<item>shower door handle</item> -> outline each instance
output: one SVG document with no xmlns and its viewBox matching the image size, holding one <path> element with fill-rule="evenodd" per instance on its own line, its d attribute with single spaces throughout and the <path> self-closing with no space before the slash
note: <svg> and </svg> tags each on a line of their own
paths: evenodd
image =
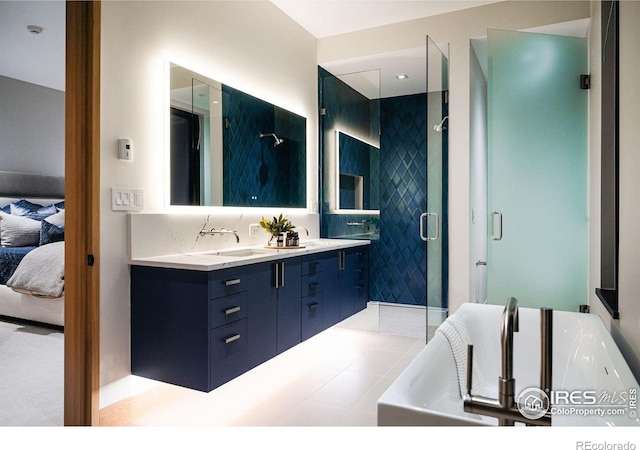
<svg viewBox="0 0 640 450">
<path fill-rule="evenodd" d="M 494 211 L 491 213 L 492 221 L 492 230 L 494 231 L 491 237 L 494 240 L 500 241 L 503 237 L 503 217 L 501 212 L 499 211 Z M 496 215 L 498 218 L 498 224 L 499 232 L 496 236 L 495 229 L 495 219 Z"/>
<path fill-rule="evenodd" d="M 429 213 L 422 213 L 419 220 L 419 229 L 420 237 L 424 242 L 437 240 L 439 237 L 439 215 L 436 213 L 427 212 Z M 434 216 L 436 220 L 435 236 L 429 237 L 425 235 L 424 224 L 427 221 L 429 216 Z"/>
</svg>

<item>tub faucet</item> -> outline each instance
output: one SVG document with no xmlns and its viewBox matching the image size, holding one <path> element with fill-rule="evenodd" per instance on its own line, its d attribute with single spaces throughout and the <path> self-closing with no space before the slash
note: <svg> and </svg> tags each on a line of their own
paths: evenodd
<svg viewBox="0 0 640 450">
<path fill-rule="evenodd" d="M 232 234 L 236 237 L 236 242 L 239 243 L 240 241 L 239 237 L 236 231 L 230 230 L 223 228 L 218 229 L 212 228 L 206 231 L 204 227 L 200 230 L 199 235 L 201 236 L 219 234 Z"/>
<path fill-rule="evenodd" d="M 498 400 L 472 395 L 473 345 L 468 344 L 467 363 L 467 392 L 463 399 L 464 411 L 479 414 L 492 416 L 498 418 L 500 426 L 512 426 L 517 422 L 522 422 L 528 425 L 551 425 L 551 416 L 549 411 L 538 417 L 532 414 L 524 415 L 516 403 L 515 398 L 515 380 L 513 376 L 514 333 L 519 331 L 519 312 L 517 299 L 512 297 L 507 302 L 503 311 L 501 327 L 501 372 L 498 382 Z M 551 389 L 551 358 L 552 328 L 551 324 L 552 310 L 543 307 L 541 317 L 541 359 L 540 388 L 548 395 Z"/>
<path fill-rule="evenodd" d="M 512 408 L 515 404 L 514 396 L 515 394 L 515 380 L 513 377 L 513 361 L 514 339 L 514 333 L 519 331 L 519 327 L 518 300 L 511 296 L 505 306 L 502 317 L 501 340 L 501 376 L 498 383 L 499 397 L 500 404 L 508 408 Z M 513 425 L 513 421 L 506 419 L 500 419 L 505 421 L 504 425 Z"/>
</svg>

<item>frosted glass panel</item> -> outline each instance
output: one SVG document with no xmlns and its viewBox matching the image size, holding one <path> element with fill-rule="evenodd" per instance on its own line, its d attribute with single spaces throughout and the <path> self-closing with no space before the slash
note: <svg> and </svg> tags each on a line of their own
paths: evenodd
<svg viewBox="0 0 640 450">
<path fill-rule="evenodd" d="M 487 286 L 489 303 L 504 304 L 509 297 L 517 297 L 521 306 L 536 307 L 547 306 L 555 309 L 574 311 L 587 300 L 587 91 L 579 88 L 579 75 L 587 73 L 587 41 L 580 38 L 507 31 L 490 30 L 488 34 L 488 152 L 489 235 L 488 239 Z"/>
</svg>

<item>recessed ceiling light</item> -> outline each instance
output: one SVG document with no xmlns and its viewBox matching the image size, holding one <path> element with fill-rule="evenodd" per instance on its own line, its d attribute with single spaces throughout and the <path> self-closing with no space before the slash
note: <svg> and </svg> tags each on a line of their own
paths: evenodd
<svg viewBox="0 0 640 450">
<path fill-rule="evenodd" d="M 42 33 L 43 29 L 42 27 L 35 25 L 27 25 L 27 30 L 32 34 L 38 34 Z"/>
<path fill-rule="evenodd" d="M 396 75 L 396 78 L 400 80 L 407 79 L 410 77 L 406 74 L 398 74 L 400 75 Z"/>
</svg>

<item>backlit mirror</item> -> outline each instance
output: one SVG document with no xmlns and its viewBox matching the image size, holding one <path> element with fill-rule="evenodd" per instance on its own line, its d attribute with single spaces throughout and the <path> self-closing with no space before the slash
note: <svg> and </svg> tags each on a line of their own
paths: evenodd
<svg viewBox="0 0 640 450">
<path fill-rule="evenodd" d="M 351 210 L 370 211 L 379 209 L 379 176 L 380 156 L 379 147 L 372 145 L 341 131 L 336 131 L 336 153 L 337 157 L 336 178 L 337 183 L 336 190 L 337 196 L 336 200 L 337 210 Z"/>
<path fill-rule="evenodd" d="M 170 83 L 170 170 L 171 176 L 170 205 L 239 206 L 306 208 L 306 118 L 288 111 L 175 64 L 171 64 Z"/>
</svg>

